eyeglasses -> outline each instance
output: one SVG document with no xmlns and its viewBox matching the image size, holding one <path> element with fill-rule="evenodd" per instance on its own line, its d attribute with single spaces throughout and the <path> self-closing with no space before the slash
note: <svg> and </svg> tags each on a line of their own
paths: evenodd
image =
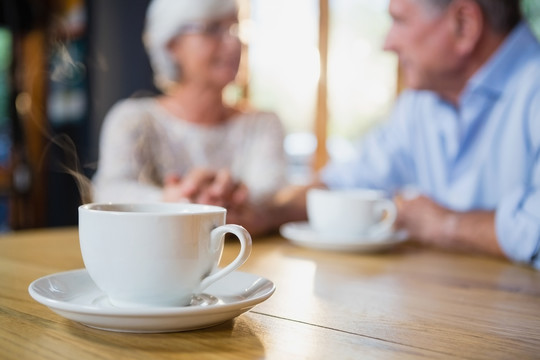
<svg viewBox="0 0 540 360">
<path fill-rule="evenodd" d="M 239 27 L 237 22 L 219 22 L 196 22 L 184 25 L 179 29 L 179 34 L 199 34 L 215 38 L 222 38 L 226 36 L 237 38 L 239 35 Z"/>
</svg>

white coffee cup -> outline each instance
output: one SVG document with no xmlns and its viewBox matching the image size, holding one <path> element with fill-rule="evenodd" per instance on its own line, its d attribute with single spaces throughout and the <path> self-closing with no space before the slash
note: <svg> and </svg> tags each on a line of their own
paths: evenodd
<svg viewBox="0 0 540 360">
<path fill-rule="evenodd" d="M 384 192 L 370 189 L 338 190 L 316 189 L 310 189 L 307 194 L 307 209 L 309 224 L 316 231 L 324 234 L 355 237 L 379 235 L 390 230 L 396 219 L 397 209 L 393 201 L 387 198 Z"/>
<path fill-rule="evenodd" d="M 184 306 L 190 303 L 192 296 L 241 266 L 251 254 L 251 236 L 243 227 L 236 225 L 225 225 L 226 209 L 216 206 L 176 203 L 134 204 L 99 204 L 95 203 L 79 206 L 79 233 L 81 252 L 85 266 L 91 278 L 102 291 L 106 294 L 113 305 L 121 307 Z M 237 258 L 222 269 L 217 269 L 223 251 L 224 237 L 226 233 L 232 233 L 239 239 L 241 246 Z"/>
</svg>

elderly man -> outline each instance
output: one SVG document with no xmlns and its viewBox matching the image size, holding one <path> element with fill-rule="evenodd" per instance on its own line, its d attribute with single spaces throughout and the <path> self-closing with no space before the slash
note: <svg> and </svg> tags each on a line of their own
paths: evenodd
<svg viewBox="0 0 540 360">
<path fill-rule="evenodd" d="M 363 187 L 382 189 L 399 195 L 403 188 L 415 188 L 416 197 L 397 195 L 398 213 L 397 226 L 408 230 L 413 239 L 440 247 L 485 253 L 540 267 L 540 86 L 540 45 L 521 18 L 518 0 L 390 0 L 389 10 L 394 22 L 385 41 L 385 48 L 397 53 L 408 89 L 399 98 L 389 121 L 365 138 L 356 158 L 348 164 L 330 164 L 321 172 L 319 184 L 332 189 Z M 256 232 L 273 228 L 281 222 L 305 218 L 305 192 L 307 188 L 293 190 L 288 189 L 278 196 L 277 202 L 260 214 L 231 212 L 231 219 L 242 221 Z"/>
<path fill-rule="evenodd" d="M 505 255 L 515 261 L 533 263 L 539 268 L 538 252 L 540 241 L 540 59 L 540 46 L 525 24 L 521 23 L 518 0 L 391 0 L 389 9 L 393 22 L 384 47 L 397 53 L 409 90 L 401 94 L 389 123 L 365 139 L 359 158 L 345 166 L 331 165 L 324 170 L 321 179 L 326 186 L 333 188 L 364 186 L 396 191 L 411 184 L 421 195 L 412 199 L 400 198 L 398 225 L 408 230 L 414 239 L 450 248 L 469 249 L 495 255 Z"/>
</svg>

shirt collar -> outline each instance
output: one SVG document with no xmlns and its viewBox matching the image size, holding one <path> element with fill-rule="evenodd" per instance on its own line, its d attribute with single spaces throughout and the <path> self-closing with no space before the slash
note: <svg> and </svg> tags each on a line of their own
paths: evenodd
<svg viewBox="0 0 540 360">
<path fill-rule="evenodd" d="M 469 81 L 462 97 L 477 91 L 487 92 L 497 96 L 501 94 L 514 73 L 514 69 L 520 66 L 520 58 L 526 55 L 526 48 L 538 47 L 538 42 L 526 23 L 521 22 L 510 33 L 499 48 L 483 67 L 478 70 Z"/>
</svg>

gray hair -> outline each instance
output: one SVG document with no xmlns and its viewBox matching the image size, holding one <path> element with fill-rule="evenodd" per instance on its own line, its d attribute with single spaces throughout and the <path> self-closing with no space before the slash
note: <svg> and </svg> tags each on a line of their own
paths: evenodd
<svg viewBox="0 0 540 360">
<path fill-rule="evenodd" d="M 175 62 L 172 58 L 168 48 L 170 41 L 179 34 L 179 30 L 184 26 L 193 22 L 214 20 L 220 17 L 226 16 L 237 13 L 238 8 L 235 0 L 152 0 L 147 10 L 145 24 L 145 28 L 143 34 L 143 41 L 150 59 L 151 64 L 154 72 L 154 81 L 157 87 L 164 91 L 169 87 L 180 79 L 180 70 Z"/>
<path fill-rule="evenodd" d="M 508 33 L 521 21 L 522 15 L 519 0 L 472 0 L 479 5 L 490 26 L 497 32 L 502 33 Z M 446 8 L 453 0 L 420 0 L 426 3 L 434 7 L 434 8 L 442 10 Z"/>
</svg>

